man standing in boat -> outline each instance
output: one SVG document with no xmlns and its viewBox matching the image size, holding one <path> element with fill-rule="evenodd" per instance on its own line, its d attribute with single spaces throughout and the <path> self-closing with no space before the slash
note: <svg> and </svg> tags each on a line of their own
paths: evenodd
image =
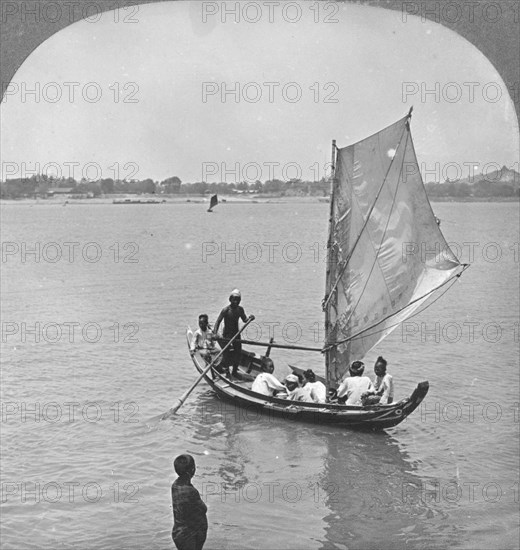
<svg viewBox="0 0 520 550">
<path fill-rule="evenodd" d="M 214 332 L 217 334 L 222 321 L 224 322 L 223 335 L 223 339 L 231 339 L 239 332 L 239 321 L 241 319 L 245 323 L 249 320 L 245 313 L 244 308 L 240 306 L 241 298 L 241 294 L 238 289 L 234 289 L 231 293 L 229 300 L 230 304 L 222 309 L 215 324 Z M 241 353 L 242 349 L 240 336 L 238 336 L 224 354 L 222 366 L 227 369 L 232 365 L 232 376 L 237 377 L 238 367 L 240 363 Z M 228 378 L 230 375 L 228 369 Z"/>
</svg>

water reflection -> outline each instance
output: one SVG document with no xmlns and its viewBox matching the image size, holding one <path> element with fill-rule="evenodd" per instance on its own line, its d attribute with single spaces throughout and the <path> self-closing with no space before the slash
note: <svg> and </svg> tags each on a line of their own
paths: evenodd
<svg viewBox="0 0 520 550">
<path fill-rule="evenodd" d="M 210 451 L 204 460 L 209 465 L 204 478 L 206 497 L 214 518 L 214 536 L 219 543 L 231 548 L 243 546 L 244 542 L 234 528 L 247 530 L 247 546 L 315 548 L 322 550 L 336 548 L 438 548 L 458 545 L 461 538 L 460 529 L 449 521 L 449 506 L 432 492 L 434 481 L 425 487 L 426 477 L 421 475 L 420 464 L 414 461 L 396 435 L 385 433 L 365 433 L 297 422 L 258 414 L 221 401 L 209 391 L 198 396 L 193 412 L 197 421 L 194 437 Z M 270 525 L 284 525 L 283 529 L 265 533 L 266 521 Z M 406 440 L 410 436 L 402 429 L 401 434 Z"/>
<path fill-rule="evenodd" d="M 330 431 L 323 435 L 327 445 L 327 453 L 321 483 L 342 489 L 342 495 L 330 495 L 327 501 L 330 512 L 324 519 L 326 523 L 326 539 L 323 543 L 322 549 L 336 548 L 337 543 L 350 548 L 441 548 L 456 545 L 457 528 L 449 529 L 449 539 L 439 533 L 437 522 L 442 520 L 444 530 L 450 526 L 446 523 L 448 517 L 433 491 L 424 491 L 425 485 L 418 467 L 394 437 L 386 433 L 351 433 L 348 438 L 337 437 Z"/>
</svg>

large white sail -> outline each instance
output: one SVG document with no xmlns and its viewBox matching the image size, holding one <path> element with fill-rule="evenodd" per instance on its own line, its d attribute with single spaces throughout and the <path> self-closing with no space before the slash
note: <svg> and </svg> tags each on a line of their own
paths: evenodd
<svg viewBox="0 0 520 550">
<path fill-rule="evenodd" d="M 329 258 L 324 306 L 326 321 L 326 355 L 327 379 L 329 386 L 335 387 L 346 371 L 351 361 L 363 358 L 367 352 L 420 307 L 451 279 L 460 273 L 462 266 L 449 247 L 441 232 L 426 195 L 411 138 L 408 116 L 374 135 L 350 146 L 337 150 L 335 177 L 333 183 L 329 240 Z"/>
</svg>

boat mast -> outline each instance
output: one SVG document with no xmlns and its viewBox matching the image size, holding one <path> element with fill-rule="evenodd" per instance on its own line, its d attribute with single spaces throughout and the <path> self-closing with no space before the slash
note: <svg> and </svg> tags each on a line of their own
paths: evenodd
<svg viewBox="0 0 520 550">
<path fill-rule="evenodd" d="M 332 281 L 331 263 L 333 259 L 333 241 L 334 221 L 333 217 L 334 207 L 334 190 L 336 163 L 336 140 L 332 140 L 331 163 L 330 186 L 330 198 L 329 225 L 327 247 L 326 289 L 325 292 L 324 305 L 328 301 L 329 293 L 331 289 Z M 325 351 L 325 365 L 327 386 L 329 390 L 334 382 L 330 377 L 330 351 Z M 325 341 L 328 342 L 331 325 L 329 315 L 329 310 L 327 306 L 324 307 L 325 319 Z"/>
</svg>

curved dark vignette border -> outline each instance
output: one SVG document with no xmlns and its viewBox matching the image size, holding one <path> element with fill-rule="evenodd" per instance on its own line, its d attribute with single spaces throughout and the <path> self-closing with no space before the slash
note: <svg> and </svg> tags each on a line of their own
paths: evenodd
<svg viewBox="0 0 520 550">
<path fill-rule="evenodd" d="M 517 117 L 520 127 L 520 24 L 518 17 L 520 9 L 516 6 L 519 0 L 501 0 L 497 3 L 486 0 L 451 0 L 447 3 L 464 11 L 464 5 L 482 6 L 492 3 L 500 4 L 503 13 L 510 13 L 509 17 L 502 17 L 496 23 L 483 18 L 483 10 L 474 8 L 474 22 L 462 17 L 455 23 L 440 21 L 443 25 L 457 33 L 477 47 L 488 59 L 500 74 L 505 83 L 516 110 Z M 6 88 L 17 70 L 34 49 L 55 33 L 80 19 L 79 15 L 68 20 L 54 23 L 49 21 L 21 21 L 21 17 L 12 17 L 5 22 L 2 9 L 2 17 L 0 21 L 0 79 L 3 97 Z M 408 2 L 395 0 L 338 0 L 342 2 L 349 2 L 399 11 L 403 12 L 404 5 L 414 5 L 431 9 L 437 4 L 441 5 L 446 4 L 446 0 L 417 0 Z M 86 5 L 94 3 L 104 11 L 119 7 L 163 1 L 176 1 L 178 0 L 81 0 Z M 8 3 L 19 7 L 23 4 L 31 6 L 38 4 L 42 7 L 50 4 L 59 5 L 63 13 L 68 13 L 66 7 L 70 0 L 3 0 L 4 8 Z M 424 17 L 436 22 L 427 11 Z"/>
</svg>

